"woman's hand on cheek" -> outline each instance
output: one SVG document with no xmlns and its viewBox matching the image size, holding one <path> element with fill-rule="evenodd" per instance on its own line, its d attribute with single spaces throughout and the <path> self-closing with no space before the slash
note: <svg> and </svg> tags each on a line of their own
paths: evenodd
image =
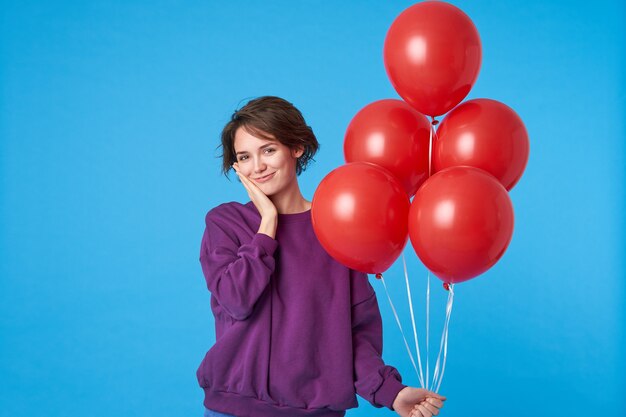
<svg viewBox="0 0 626 417">
<path fill-rule="evenodd" d="M 275 219 L 277 216 L 277 209 L 270 199 L 265 194 L 254 182 L 241 173 L 238 163 L 235 162 L 232 166 L 246 190 L 251 200 L 261 215 L 262 219 Z"/>
</svg>

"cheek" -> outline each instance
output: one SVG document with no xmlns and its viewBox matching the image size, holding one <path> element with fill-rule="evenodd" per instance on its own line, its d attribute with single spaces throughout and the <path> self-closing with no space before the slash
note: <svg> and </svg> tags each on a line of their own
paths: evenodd
<svg viewBox="0 0 626 417">
<path fill-rule="evenodd" d="M 281 164 L 287 172 L 291 173 L 292 170 L 295 175 L 296 160 L 292 158 L 288 157 L 286 157 L 281 161 L 282 163 Z"/>
<path fill-rule="evenodd" d="M 239 169 L 240 173 L 248 177 L 252 174 L 253 168 L 251 163 L 247 161 L 243 162 L 239 162 Z"/>
</svg>

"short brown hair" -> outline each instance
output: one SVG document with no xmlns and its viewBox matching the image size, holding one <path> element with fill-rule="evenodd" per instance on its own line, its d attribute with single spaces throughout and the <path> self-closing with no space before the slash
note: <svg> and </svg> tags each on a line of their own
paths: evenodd
<svg viewBox="0 0 626 417">
<path fill-rule="evenodd" d="M 273 96 L 263 96 L 249 101 L 244 107 L 235 111 L 221 133 L 221 141 L 222 153 L 221 157 L 223 161 L 222 172 L 226 177 L 233 164 L 237 161 L 234 146 L 235 133 L 241 127 L 245 128 L 250 134 L 269 140 L 276 140 L 292 150 L 302 148 L 305 152 L 297 159 L 296 170 L 297 175 L 304 171 L 319 148 L 319 144 L 311 127 L 307 125 L 305 120 L 300 111 L 289 102 L 281 98 Z"/>
</svg>

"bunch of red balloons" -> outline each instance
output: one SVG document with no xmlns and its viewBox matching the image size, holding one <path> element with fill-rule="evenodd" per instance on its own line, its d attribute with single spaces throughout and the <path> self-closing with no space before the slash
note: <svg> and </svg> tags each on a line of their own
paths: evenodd
<svg viewBox="0 0 626 417">
<path fill-rule="evenodd" d="M 378 274 L 388 269 L 401 253 L 409 237 L 416 254 L 429 270 L 446 283 L 458 283 L 475 277 L 492 267 L 501 257 L 511 241 L 514 221 L 513 207 L 508 192 L 519 180 L 527 164 L 529 152 L 528 134 L 522 120 L 509 106 L 491 99 L 473 99 L 458 105 L 468 94 L 477 78 L 482 58 L 481 42 L 474 24 L 466 14 L 455 6 L 439 1 L 425 1 L 414 5 L 402 12 L 391 25 L 384 43 L 384 62 L 390 81 L 403 100 L 391 99 L 380 100 L 367 105 L 354 116 L 346 131 L 344 149 L 346 164 L 334 170 L 323 179 L 313 197 L 312 216 L 315 233 L 328 253 L 346 266 L 363 272 Z M 448 112 L 435 133 L 436 117 Z"/>
</svg>

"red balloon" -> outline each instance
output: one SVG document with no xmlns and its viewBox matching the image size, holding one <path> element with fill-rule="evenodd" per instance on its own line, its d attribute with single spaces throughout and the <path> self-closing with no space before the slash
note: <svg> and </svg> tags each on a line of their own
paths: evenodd
<svg viewBox="0 0 626 417">
<path fill-rule="evenodd" d="M 374 274 L 383 272 L 398 258 L 408 239 L 407 221 L 410 204 L 409 199 L 398 180 L 388 171 L 381 167 L 367 162 L 353 162 L 340 167 L 332 171 L 322 180 L 314 194 L 312 205 L 312 222 L 315 233 L 320 243 L 331 256 L 344 265 L 359 271 Z"/>
<path fill-rule="evenodd" d="M 361 109 L 354 117 L 347 128 L 344 143 L 344 153 L 346 162 L 356 162 L 361 161 L 374 163 L 388 169 L 401 183 L 409 196 L 413 196 L 421 184 L 425 181 L 429 174 L 429 154 L 430 124 L 427 118 L 403 101 L 394 99 L 387 99 L 374 102 Z"/>
<path fill-rule="evenodd" d="M 488 270 L 500 259 L 508 246 L 512 237 L 514 222 L 513 208 L 507 191 L 493 176 L 478 168 L 462 166 L 445 169 L 431 176 L 417 192 L 411 206 L 409 216 L 409 234 L 411 242 L 416 253 L 425 266 L 444 282 L 455 283 L 466 281 Z"/>
<path fill-rule="evenodd" d="M 496 177 L 507 190 L 512 189 L 524 172 L 529 156 L 529 141 L 527 131 L 521 119 L 511 108 L 500 102 L 489 99 L 476 99 L 465 102 L 453 109 L 443 120 L 437 132 L 438 134 L 433 146 L 432 157 L 433 173 L 449 167 L 463 165 L 473 166 L 484 170 Z"/>
<path fill-rule="evenodd" d="M 470 18 L 458 8 L 450 4 L 437 1 L 427 1 L 413 5 L 402 12 L 393 22 L 387 34 L 384 45 L 384 62 L 389 79 L 400 96 L 421 113 L 431 116 L 444 114 L 455 106 L 467 96 L 477 78 L 481 64 L 482 56 L 481 44 L 478 32 Z"/>
</svg>

